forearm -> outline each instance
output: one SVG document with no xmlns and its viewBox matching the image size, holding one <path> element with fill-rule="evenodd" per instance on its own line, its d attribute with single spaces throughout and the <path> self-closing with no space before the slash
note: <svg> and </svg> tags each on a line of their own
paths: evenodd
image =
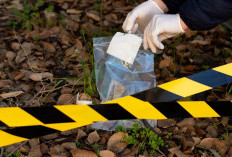
<svg viewBox="0 0 232 157">
<path fill-rule="evenodd" d="M 181 18 L 180 22 L 181 26 L 184 31 L 188 29 L 188 27 Z"/>
<path fill-rule="evenodd" d="M 154 0 L 163 11 L 165 13 L 169 12 L 168 11 L 168 8 L 166 4 L 161 0 Z"/>
</svg>

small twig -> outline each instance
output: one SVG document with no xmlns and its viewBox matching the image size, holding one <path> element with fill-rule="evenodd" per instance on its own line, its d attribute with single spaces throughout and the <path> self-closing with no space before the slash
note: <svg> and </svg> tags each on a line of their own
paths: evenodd
<svg viewBox="0 0 232 157">
<path fill-rule="evenodd" d="M 41 95 L 41 91 L 44 89 L 42 87 L 40 90 L 32 99 L 33 101 L 40 93 Z M 51 83 L 47 85 L 46 86 L 46 87 L 50 85 Z"/>
<path fill-rule="evenodd" d="M 15 30 L 13 28 L 13 31 L 15 35 L 15 36 L 17 39 L 21 47 L 22 48 L 25 55 L 26 56 L 28 61 L 29 61 L 28 64 L 30 68 L 33 72 L 35 72 L 32 67 L 30 63 L 31 62 L 28 56 L 26 51 L 22 45 L 19 38 L 18 39 L 18 35 L 17 34 L 19 33 L 16 34 Z"/>
<path fill-rule="evenodd" d="M 41 93 L 52 92 L 60 89 L 69 85 L 70 84 L 65 84 L 67 85 L 64 85 L 60 87 L 54 89 L 43 91 L 41 91 Z"/>
<path fill-rule="evenodd" d="M 66 105 L 76 97 L 74 95 L 71 99 L 64 103 Z"/>
<path fill-rule="evenodd" d="M 216 98 L 220 100 L 221 98 L 220 97 L 216 95 L 217 94 L 213 92 L 215 91 L 211 90 L 211 92 Z"/>
<path fill-rule="evenodd" d="M 25 144 L 27 141 L 22 142 L 17 148 L 16 146 L 16 149 L 6 156 L 9 157 L 12 155 Z"/>
<path fill-rule="evenodd" d="M 2 146 L 1 149 L 0 157 L 3 157 L 4 149 Z"/>
<path fill-rule="evenodd" d="M 166 155 L 161 151 L 159 150 L 157 151 L 165 157 Z"/>
<path fill-rule="evenodd" d="M 46 88 L 44 85 L 43 81 L 41 79 L 40 81 L 42 85 L 42 89 L 40 90 L 45 90 Z M 40 97 L 41 99 L 42 95 L 42 93 Z"/>
</svg>

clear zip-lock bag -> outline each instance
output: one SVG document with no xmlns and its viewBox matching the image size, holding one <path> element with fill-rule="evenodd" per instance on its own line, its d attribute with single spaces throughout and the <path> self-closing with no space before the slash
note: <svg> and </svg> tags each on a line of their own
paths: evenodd
<svg viewBox="0 0 232 157">
<path fill-rule="evenodd" d="M 111 41 L 112 37 L 99 37 L 99 38 L 93 38 L 94 54 L 95 68 L 96 84 L 102 103 L 108 101 L 129 95 L 130 95 L 152 88 L 156 87 L 156 81 L 154 71 L 154 54 L 148 50 L 144 50 L 142 45 L 140 48 L 134 60 L 133 64 L 130 64 L 115 57 L 107 53 L 107 50 Z M 116 126 L 120 125 L 126 128 L 131 128 L 134 123 L 136 122 L 142 125 L 143 127 L 143 123 L 139 120 L 119 120 L 121 121 L 99 122 L 92 124 L 93 128 L 111 131 L 115 130 Z M 147 120 L 152 127 L 156 127 L 156 120 Z M 126 51 L 122 53 L 127 53 Z"/>
</svg>

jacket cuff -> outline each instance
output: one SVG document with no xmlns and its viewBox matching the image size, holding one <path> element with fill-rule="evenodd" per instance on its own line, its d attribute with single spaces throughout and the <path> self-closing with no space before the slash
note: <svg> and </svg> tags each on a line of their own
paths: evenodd
<svg viewBox="0 0 232 157">
<path fill-rule="evenodd" d="M 162 0 L 168 8 L 169 11 L 167 12 L 170 14 L 175 14 L 179 12 L 179 9 L 181 5 L 185 0 Z"/>
</svg>

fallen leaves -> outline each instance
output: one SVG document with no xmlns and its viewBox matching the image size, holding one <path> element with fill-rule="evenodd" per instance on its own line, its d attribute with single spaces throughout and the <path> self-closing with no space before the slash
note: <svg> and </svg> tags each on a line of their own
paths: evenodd
<svg viewBox="0 0 232 157">
<path fill-rule="evenodd" d="M 48 72 L 43 72 L 45 73 L 33 73 L 29 75 L 29 78 L 34 81 L 42 81 L 44 79 L 52 79 L 53 78 L 53 74 Z"/>
<path fill-rule="evenodd" d="M 94 152 L 90 151 L 84 150 L 78 148 L 76 149 L 71 150 L 72 156 L 75 157 L 97 157 L 97 156 Z"/>
<path fill-rule="evenodd" d="M 80 14 L 84 11 L 80 10 L 72 9 L 67 9 L 67 11 L 66 12 L 70 14 Z"/>
<path fill-rule="evenodd" d="M 191 126 L 195 126 L 195 120 L 192 118 L 185 118 L 185 119 L 178 123 L 177 126 L 182 127 Z"/>
<path fill-rule="evenodd" d="M 92 13 L 88 12 L 86 14 L 88 18 L 92 19 L 96 21 L 100 21 L 100 17 Z"/>
<path fill-rule="evenodd" d="M 123 132 L 119 132 L 114 134 L 109 138 L 107 145 L 107 149 L 110 150 L 111 150 L 116 153 L 120 153 L 126 148 L 128 144 L 125 142 L 123 142 L 123 140 L 125 136 L 128 137 L 128 134 Z"/>
<path fill-rule="evenodd" d="M 168 128 L 168 127 L 176 125 L 176 121 L 173 119 L 167 119 L 163 120 L 158 120 L 157 122 L 157 126 L 163 128 Z"/>
<path fill-rule="evenodd" d="M 172 65 L 171 58 L 172 57 L 169 57 L 165 59 L 160 62 L 159 65 L 160 68 L 169 67 L 170 65 L 171 63 Z"/>
<path fill-rule="evenodd" d="M 11 48 L 15 51 L 19 50 L 20 46 L 21 45 L 17 42 L 12 42 L 11 44 Z"/>
<path fill-rule="evenodd" d="M 52 53 L 56 51 L 55 47 L 51 44 L 47 42 L 42 42 L 43 46 L 45 51 L 50 52 Z"/>
<path fill-rule="evenodd" d="M 178 147 L 174 147 L 169 149 L 169 153 L 170 152 L 172 153 L 168 155 L 171 157 L 173 157 L 175 155 L 178 157 L 195 157 L 192 155 L 187 155 L 183 153 L 180 149 L 181 148 L 179 145 Z"/>
<path fill-rule="evenodd" d="M 0 94 L 0 98 L 1 97 L 4 99 L 14 97 L 16 97 L 22 94 L 23 93 L 25 92 L 22 91 L 14 91 L 16 92 L 12 92 Z"/>
<path fill-rule="evenodd" d="M 68 150 L 71 150 L 76 149 L 76 143 L 74 142 L 65 142 L 61 144 L 61 146 Z"/>
<path fill-rule="evenodd" d="M 76 102 L 76 101 L 75 97 L 71 94 L 63 94 L 58 98 L 57 105 L 73 104 L 77 103 Z"/>
<path fill-rule="evenodd" d="M 8 85 L 10 85 L 11 81 L 9 80 L 0 80 L 0 88 L 4 87 Z"/>
<path fill-rule="evenodd" d="M 100 138 L 98 134 L 97 131 L 95 131 L 93 132 L 88 135 L 87 141 L 91 144 L 96 143 L 100 140 Z"/>
<path fill-rule="evenodd" d="M 185 67 L 184 65 L 184 70 L 189 72 L 193 72 L 196 68 L 198 66 L 194 65 L 186 65 Z"/>
<path fill-rule="evenodd" d="M 116 157 L 116 155 L 112 152 L 108 150 L 104 150 L 100 151 L 100 156 L 103 157 Z"/>
<path fill-rule="evenodd" d="M 34 81 L 42 81 L 42 75 L 38 73 L 34 73 L 30 75 L 29 74 L 29 78 Z"/>
</svg>

